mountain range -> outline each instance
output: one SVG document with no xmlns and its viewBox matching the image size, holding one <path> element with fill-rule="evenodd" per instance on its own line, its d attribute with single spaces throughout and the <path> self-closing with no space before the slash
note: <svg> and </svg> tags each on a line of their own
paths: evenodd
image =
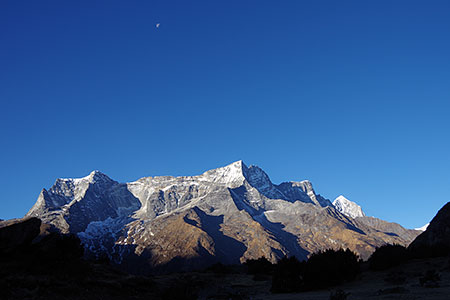
<svg viewBox="0 0 450 300">
<path fill-rule="evenodd" d="M 387 243 L 407 245 L 423 231 L 407 229 L 397 224 L 366 216 L 359 205 L 341 196 L 333 202 L 316 193 L 310 181 L 293 181 L 274 184 L 263 170 L 256 166 L 247 166 L 240 160 L 227 166 L 207 171 L 201 175 L 176 177 L 168 176 L 145 177 L 133 182 L 119 183 L 97 170 L 82 179 L 57 179 L 52 188 L 42 190 L 35 204 L 25 216 L 39 218 L 53 230 L 78 235 L 85 248 L 86 256 L 107 257 L 114 263 L 130 270 L 144 272 L 149 269 L 159 272 L 174 270 L 188 270 L 207 266 L 217 262 L 228 264 L 240 263 L 263 256 L 273 262 L 284 256 L 295 256 L 300 259 L 306 259 L 311 253 L 330 248 L 349 248 L 365 260 L 377 247 Z"/>
</svg>

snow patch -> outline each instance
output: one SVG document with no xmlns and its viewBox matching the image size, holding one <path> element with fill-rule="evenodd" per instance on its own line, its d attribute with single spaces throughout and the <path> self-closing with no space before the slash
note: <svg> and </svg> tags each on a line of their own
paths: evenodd
<svg viewBox="0 0 450 300">
<path fill-rule="evenodd" d="M 430 223 L 425 224 L 424 226 L 417 228 L 415 228 L 415 230 L 422 231 L 426 231 Z"/>
</svg>

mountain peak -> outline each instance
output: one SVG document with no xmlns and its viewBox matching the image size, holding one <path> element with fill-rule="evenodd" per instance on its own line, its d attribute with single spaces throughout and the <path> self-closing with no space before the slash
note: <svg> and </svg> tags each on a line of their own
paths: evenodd
<svg viewBox="0 0 450 300">
<path fill-rule="evenodd" d="M 88 175 L 90 176 L 94 177 L 92 176 L 104 175 L 103 173 L 98 170 L 94 170 Z"/>
<path fill-rule="evenodd" d="M 268 175 L 259 167 L 255 165 L 251 165 L 251 166 L 247 168 L 245 173 L 245 177 L 250 184 L 251 185 L 259 190 L 264 194 L 268 192 L 272 196 L 274 196 L 274 191 L 270 191 L 274 189 L 273 184 L 270 179 Z"/>
<path fill-rule="evenodd" d="M 244 160 L 240 160 L 236 161 L 226 166 L 226 167 L 235 168 L 241 171 L 241 173 L 244 168 L 248 168 L 247 167 L 243 161 Z"/>
<path fill-rule="evenodd" d="M 349 200 L 345 197 L 346 196 L 340 195 L 333 201 L 335 202 L 337 201 L 342 202 L 340 201 L 347 202 L 353 202 Z"/>
<path fill-rule="evenodd" d="M 66 184 L 70 182 L 76 185 L 80 184 L 81 183 L 86 183 L 107 182 L 113 182 L 113 181 L 110 177 L 103 173 L 97 170 L 94 170 L 88 175 L 84 177 L 78 178 L 58 178 L 55 183 L 55 185 Z"/>
<path fill-rule="evenodd" d="M 209 181 L 210 181 L 227 185 L 232 186 L 236 185 L 236 184 L 240 185 L 245 179 L 244 171 L 245 173 L 247 169 L 247 167 L 241 159 L 237 161 L 232 163 L 224 167 L 219 168 L 211 170 L 205 172 L 202 176 Z"/>
<path fill-rule="evenodd" d="M 237 172 L 235 173 L 243 173 L 243 169 L 247 169 L 247 167 L 243 161 L 241 160 L 237 160 L 223 167 L 220 167 L 212 170 L 208 170 L 211 171 L 225 169 L 233 170 Z"/>
<path fill-rule="evenodd" d="M 89 175 L 84 178 L 89 179 L 90 182 L 105 181 L 112 181 L 112 179 L 107 176 L 107 175 L 103 173 L 98 170 L 93 170 Z"/>
<path fill-rule="evenodd" d="M 351 201 L 342 195 L 340 195 L 334 200 L 332 204 L 336 207 L 335 208 L 343 214 L 352 218 L 360 217 L 364 217 L 365 215 L 360 206 L 354 202 Z"/>
</svg>

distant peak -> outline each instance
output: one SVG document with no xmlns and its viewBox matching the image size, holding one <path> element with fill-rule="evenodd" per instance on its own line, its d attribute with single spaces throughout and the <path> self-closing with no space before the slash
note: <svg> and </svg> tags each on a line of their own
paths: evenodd
<svg viewBox="0 0 450 300">
<path fill-rule="evenodd" d="M 94 176 L 100 174 L 104 174 L 98 170 L 93 170 L 90 174 L 90 176 Z"/>
<path fill-rule="evenodd" d="M 415 228 L 415 230 L 422 231 L 426 231 L 430 223 L 428 223 L 423 226 L 419 228 Z"/>
<path fill-rule="evenodd" d="M 334 200 L 332 204 L 338 211 L 347 216 L 353 218 L 360 217 L 364 217 L 365 215 L 360 206 L 356 203 L 349 200 L 345 197 L 345 196 L 341 195 Z"/>
<path fill-rule="evenodd" d="M 103 173 L 98 170 L 95 170 L 91 172 L 86 178 L 88 178 L 90 182 L 94 183 L 95 182 L 108 182 L 113 181 L 110 177 Z"/>
<path fill-rule="evenodd" d="M 71 182 L 75 184 L 78 184 L 84 182 L 94 183 L 99 182 L 112 182 L 113 180 L 105 174 L 97 170 L 94 170 L 87 176 L 79 178 L 60 178 L 56 180 L 56 184 L 58 184 L 58 182 Z"/>
<path fill-rule="evenodd" d="M 89 175 L 88 177 L 93 177 L 91 178 L 98 177 L 108 177 L 107 175 L 98 170 L 93 170 Z"/>
</svg>

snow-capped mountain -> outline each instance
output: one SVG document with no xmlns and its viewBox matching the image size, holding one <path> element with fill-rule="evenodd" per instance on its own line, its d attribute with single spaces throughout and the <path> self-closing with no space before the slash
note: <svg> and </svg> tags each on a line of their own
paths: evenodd
<svg viewBox="0 0 450 300">
<path fill-rule="evenodd" d="M 89 224 L 94 221 L 102 221 L 108 218 L 115 218 L 128 215 L 137 210 L 140 206 L 140 202 L 129 192 L 126 184 L 121 184 L 111 179 L 106 175 L 98 171 L 93 171 L 86 177 L 75 179 L 57 179 L 55 183 L 49 190 L 43 189 L 40 194 L 37 201 L 26 216 L 37 216 L 42 217 L 60 229 L 63 233 L 72 232 L 83 232 Z"/>
<path fill-rule="evenodd" d="M 396 223 L 390 222 L 385 221 L 378 218 L 366 216 L 361 207 L 356 203 L 349 200 L 342 195 L 339 195 L 333 202 L 334 207 L 340 212 L 345 215 L 355 220 L 356 223 L 365 225 L 375 229 L 379 231 L 387 233 L 394 234 L 403 238 L 407 240 L 411 241 L 421 232 L 416 229 L 412 230 L 411 229 L 407 229 Z"/>
<path fill-rule="evenodd" d="M 145 177 L 133 182 L 119 183 L 96 171 L 81 179 L 58 179 L 49 190 L 43 189 L 36 203 L 26 215 L 39 217 L 46 223 L 53 225 L 62 232 L 78 234 L 90 255 L 100 256 L 107 255 L 116 264 L 152 267 L 186 269 L 198 267 L 219 261 L 223 263 L 239 263 L 251 258 L 265 257 L 274 261 L 285 255 L 294 255 L 303 260 L 312 252 L 329 248 L 350 248 L 365 258 L 378 246 L 387 243 L 408 244 L 415 232 L 404 229 L 397 234 L 393 234 L 389 226 L 379 229 L 363 222 L 349 217 L 341 212 L 328 200 L 317 194 L 308 180 L 274 184 L 263 170 L 256 166 L 247 167 L 241 160 L 227 166 L 207 171 L 201 175 L 176 177 L 168 176 Z"/>
<path fill-rule="evenodd" d="M 340 195 L 332 203 L 336 209 L 345 215 L 351 217 L 351 218 L 364 217 L 365 215 L 360 206 L 354 202 L 351 201 L 346 198 L 342 195 Z"/>
</svg>

